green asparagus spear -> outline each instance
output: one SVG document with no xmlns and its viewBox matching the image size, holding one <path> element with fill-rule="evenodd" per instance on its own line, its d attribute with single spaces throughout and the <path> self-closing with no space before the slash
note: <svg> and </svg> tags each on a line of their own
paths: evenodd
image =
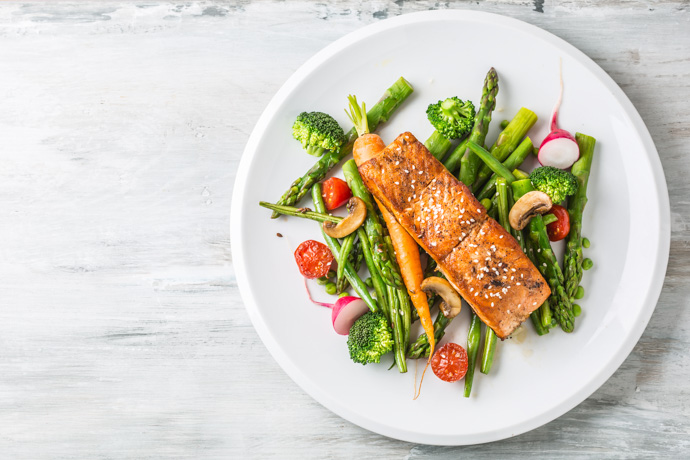
<svg viewBox="0 0 690 460">
<path fill-rule="evenodd" d="M 495 158 L 484 148 L 470 140 L 468 143 L 468 148 L 478 157 L 480 162 L 482 161 L 491 168 L 492 171 L 499 177 L 503 177 L 509 185 L 517 179 L 511 170 L 505 167 L 499 160 Z"/>
<path fill-rule="evenodd" d="M 571 171 L 578 181 L 578 189 L 575 195 L 568 199 L 568 212 L 570 216 L 570 231 L 567 238 L 564 265 L 566 285 L 566 292 L 570 297 L 574 297 L 582 277 L 583 271 L 583 261 L 582 238 L 581 234 L 583 213 L 587 200 L 586 193 L 596 139 L 592 137 L 576 132 L 576 138 L 580 151 L 580 157 L 574 164 Z"/>
<path fill-rule="evenodd" d="M 418 339 L 410 346 L 407 357 L 412 359 L 416 359 L 428 357 L 430 352 L 429 342 L 426 333 L 422 333 Z M 451 320 L 446 317 L 439 311 L 434 322 L 434 334 L 437 344 L 445 334 L 445 329 Z"/>
<path fill-rule="evenodd" d="M 469 137 L 467 137 L 458 144 L 458 145 L 451 153 L 443 162 L 444 165 L 452 174 L 456 174 L 456 170 L 461 166 L 461 162 L 463 157 L 467 150 L 467 144 L 469 140 Z"/>
<path fill-rule="evenodd" d="M 574 327 L 574 319 L 571 300 L 565 291 L 563 274 L 549 241 L 547 232 L 541 216 L 537 215 L 530 220 L 528 228 L 528 235 L 535 249 L 534 253 L 537 267 L 549 284 L 552 292 L 550 305 L 557 321 L 565 332 L 572 332 Z M 515 198 L 518 199 L 527 192 L 534 190 L 530 180 L 519 180 L 512 183 Z"/>
<path fill-rule="evenodd" d="M 521 108 L 505 129 L 499 135 L 497 140 L 490 150 L 491 155 L 503 163 L 518 146 L 529 130 L 537 122 L 537 116 L 531 111 L 525 108 Z M 482 164 L 471 189 L 475 192 L 479 191 L 493 173 L 487 165 Z M 519 166 L 519 164 L 507 168 L 511 170 Z"/>
<path fill-rule="evenodd" d="M 478 316 L 472 311 L 470 325 L 468 333 L 467 343 L 468 367 L 465 377 L 464 388 L 464 397 L 468 398 L 471 393 L 475 368 L 481 339 L 481 329 L 482 323 Z"/>
<path fill-rule="evenodd" d="M 520 166 L 531 153 L 533 146 L 530 138 L 526 137 L 507 159 L 503 160 L 503 164 L 508 170 L 513 171 Z M 495 195 L 496 189 L 496 179 L 498 176 L 494 174 L 476 195 L 477 199 L 481 201 L 482 199 L 491 198 Z"/>
<path fill-rule="evenodd" d="M 282 205 L 278 205 L 262 201 L 260 201 L 259 205 L 268 209 L 272 210 L 280 215 L 284 215 L 310 219 L 319 222 L 324 222 L 328 221 L 336 223 L 340 222 L 343 218 L 335 216 L 332 216 L 326 213 L 321 213 L 312 211 L 308 208 L 297 208 L 292 206 Z"/>
<path fill-rule="evenodd" d="M 451 146 L 451 141 L 442 136 L 438 131 L 434 131 L 430 137 L 425 141 L 424 145 L 435 158 L 439 160 L 439 161 L 443 159 L 445 155 Z"/>
<path fill-rule="evenodd" d="M 305 175 L 294 181 L 290 187 L 279 200 L 277 204 L 282 205 L 294 205 L 305 195 L 306 195 L 314 184 L 324 178 L 328 172 L 346 156 L 352 152 L 354 142 L 358 136 L 356 131 L 354 127 L 344 135 L 346 139 L 339 150 L 326 153 L 318 161 Z M 381 99 L 377 102 L 367 114 L 368 124 L 371 130 L 375 130 L 380 124 L 386 122 L 393 113 L 412 92 L 414 88 L 401 76 L 384 94 Z M 278 217 L 279 213 L 273 213 L 272 218 Z"/>
<path fill-rule="evenodd" d="M 352 266 L 355 272 L 358 272 L 361 266 L 364 256 L 362 249 L 362 245 L 358 237 L 354 242 L 352 250 L 348 259 Z M 336 283 L 337 292 L 342 293 L 347 289 L 350 284 L 347 277 L 345 276 Z"/>
<path fill-rule="evenodd" d="M 483 146 L 488 130 L 492 115 L 496 102 L 496 96 L 498 92 L 498 76 L 493 66 L 486 75 L 479 109 L 475 117 L 475 122 L 469 137 L 469 142 L 473 142 Z M 482 161 L 473 152 L 468 149 L 465 152 L 461 160 L 460 180 L 470 188 L 476 179 L 477 173 Z"/>
<path fill-rule="evenodd" d="M 353 248 L 356 235 L 357 234 L 354 232 L 344 238 L 341 245 L 341 250 L 338 256 L 337 261 L 338 266 L 336 273 L 336 293 L 342 292 L 337 289 L 338 285 L 342 285 L 342 279 L 344 279 L 344 273 L 345 267 L 351 252 Z"/>
<path fill-rule="evenodd" d="M 508 194 L 507 181 L 502 177 L 498 177 L 496 181 L 497 199 L 498 219 L 499 223 L 503 226 L 506 231 L 511 232 L 511 227 L 509 221 Z M 486 327 L 485 338 L 480 371 L 485 374 L 489 373 L 491 368 L 495 351 L 497 344 L 497 337 L 491 328 Z"/>
</svg>

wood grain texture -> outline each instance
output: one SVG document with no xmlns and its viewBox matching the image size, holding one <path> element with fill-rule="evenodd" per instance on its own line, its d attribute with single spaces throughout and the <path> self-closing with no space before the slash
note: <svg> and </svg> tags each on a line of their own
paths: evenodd
<svg viewBox="0 0 690 460">
<path fill-rule="evenodd" d="M 690 452 L 690 308 L 690 105 L 690 1 L 541 1 L 500 0 L 476 2 L 340 1 L 254 1 L 226 2 L 151 2 L 0 3 L 0 336 L 0 457 L 9 459 L 298 458 L 591 458 L 610 459 L 687 457 Z M 251 326 L 236 286 L 229 247 L 228 224 L 231 193 L 238 162 L 251 129 L 273 94 L 297 67 L 326 44 L 364 25 L 407 12 L 446 8 L 468 8 L 498 13 L 524 20 L 562 37 L 589 55 L 621 85 L 641 114 L 657 145 L 668 181 L 672 212 L 672 253 L 661 299 L 644 335 L 622 367 L 592 397 L 556 421 L 516 438 L 480 446 L 445 448 L 408 444 L 372 434 L 327 411 L 296 386 L 271 358 Z"/>
</svg>

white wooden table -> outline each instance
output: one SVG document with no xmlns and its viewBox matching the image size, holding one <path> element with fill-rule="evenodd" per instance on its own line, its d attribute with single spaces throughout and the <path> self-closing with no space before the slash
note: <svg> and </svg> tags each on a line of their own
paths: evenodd
<svg viewBox="0 0 690 460">
<path fill-rule="evenodd" d="M 686 1 L 556 1 L 496 0 L 489 2 L 323 1 L 145 2 L 116 1 L 0 3 L 0 457 L 4 459 L 303 458 L 587 458 L 610 459 L 688 457 L 690 449 L 690 191 L 690 3 Z M 539 26 L 567 40 L 597 61 L 624 89 L 648 125 L 664 165 L 672 206 L 672 248 L 666 282 L 654 316 L 638 345 L 616 374 L 589 399 L 556 421 L 519 437 L 486 445 L 452 448 L 413 445 L 372 434 L 327 411 L 296 386 L 270 357 L 249 322 L 235 282 L 228 233 L 231 193 L 238 162 L 255 121 L 276 90 L 299 65 L 328 43 L 364 25 L 399 14 L 435 8 L 471 8 L 508 15 Z"/>
</svg>

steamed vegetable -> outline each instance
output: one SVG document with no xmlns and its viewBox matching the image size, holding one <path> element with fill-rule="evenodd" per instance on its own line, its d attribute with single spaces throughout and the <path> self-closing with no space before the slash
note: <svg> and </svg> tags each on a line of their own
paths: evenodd
<svg viewBox="0 0 690 460">
<path fill-rule="evenodd" d="M 562 202 L 569 196 L 573 195 L 577 190 L 577 180 L 574 175 L 569 172 L 550 166 L 545 166 L 537 168 L 530 173 L 529 177 L 535 189 L 544 192 L 551 198 L 553 203 L 557 204 Z"/>
<path fill-rule="evenodd" d="M 338 150 L 345 140 L 345 135 L 343 130 L 335 119 L 331 116 L 322 112 L 302 112 L 297 118 L 292 127 L 293 137 L 301 143 L 303 148 L 311 155 L 320 156 L 326 151 Z"/>
<path fill-rule="evenodd" d="M 310 191 L 313 185 L 323 179 L 330 170 L 352 151 L 353 144 L 357 137 L 357 131 L 353 128 L 345 134 L 345 141 L 339 149 L 331 151 L 322 156 L 314 166 L 301 177 L 294 181 L 290 187 L 283 195 L 277 203 L 279 205 L 286 205 L 290 206 L 295 204 Z M 366 115 L 371 130 L 375 130 L 380 124 L 386 122 L 395 111 L 413 91 L 412 86 L 401 76 L 391 87 L 387 89 L 383 96 L 371 109 Z M 273 213 L 272 218 L 278 217 L 279 213 Z"/>
<path fill-rule="evenodd" d="M 465 136 L 473 127 L 475 114 L 475 108 L 471 101 L 463 101 L 457 97 L 451 97 L 444 100 L 429 105 L 426 112 L 429 121 L 436 130 L 424 144 L 437 159 L 441 160 L 443 155 L 450 147 L 450 139 L 459 139 Z"/>
<path fill-rule="evenodd" d="M 572 332 L 574 327 L 574 320 L 571 297 L 565 291 L 563 273 L 551 247 L 546 229 L 541 216 L 537 214 L 530 220 L 527 234 L 534 249 L 535 264 L 548 283 L 552 291 L 549 303 L 555 317 L 564 332 Z M 514 197 L 518 199 L 534 190 L 530 180 L 526 179 L 512 182 Z"/>
<path fill-rule="evenodd" d="M 380 357 L 391 351 L 394 345 L 393 336 L 387 318 L 381 313 L 368 312 L 355 321 L 349 331 L 347 342 L 350 357 L 353 362 L 364 364 L 380 362 Z"/>
</svg>

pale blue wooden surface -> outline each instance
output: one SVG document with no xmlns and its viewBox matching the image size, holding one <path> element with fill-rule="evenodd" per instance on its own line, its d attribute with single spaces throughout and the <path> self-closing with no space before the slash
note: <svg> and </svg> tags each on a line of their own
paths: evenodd
<svg viewBox="0 0 690 460">
<path fill-rule="evenodd" d="M 0 380 L 0 457 L 9 459 L 234 458 L 596 458 L 609 459 L 687 457 L 690 453 L 690 309 L 690 197 L 690 51 L 690 4 L 686 1 L 528 1 L 456 2 L 356 1 L 288 2 L 258 1 L 230 2 L 148 2 L 0 3 Z M 330 42 L 361 26 L 406 12 L 448 7 L 476 9 L 513 16 L 555 33 L 588 54 L 620 84 L 647 123 L 664 165 L 672 206 L 672 250 L 664 290 L 647 330 L 624 365 L 589 399 L 556 421 L 516 438 L 480 446 L 445 448 L 407 444 L 367 432 L 322 408 L 290 380 L 269 355 L 250 324 L 235 283 L 228 232 L 231 192 L 242 149 L 259 115 L 277 89 L 299 65 Z"/>
</svg>

